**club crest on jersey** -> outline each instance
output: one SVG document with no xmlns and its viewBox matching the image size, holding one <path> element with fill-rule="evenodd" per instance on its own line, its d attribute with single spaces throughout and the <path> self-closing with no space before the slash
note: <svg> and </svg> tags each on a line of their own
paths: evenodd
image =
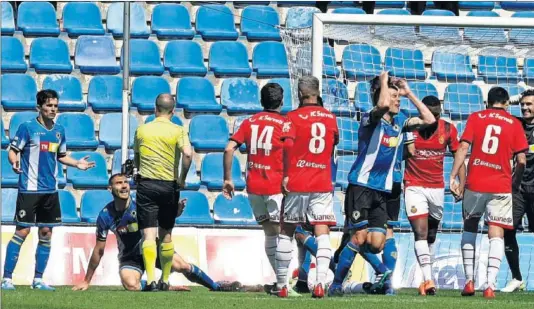
<svg viewBox="0 0 534 309">
<path fill-rule="evenodd" d="M 384 146 L 392 148 L 397 146 L 399 142 L 399 138 L 397 137 L 384 135 L 381 140 L 381 144 Z"/>
<path fill-rule="evenodd" d="M 444 144 L 445 141 L 444 136 L 440 136 L 439 138 L 439 142 L 440 144 Z"/>
<path fill-rule="evenodd" d="M 56 133 L 56 137 L 59 141 L 61 138 L 61 133 L 59 132 Z"/>
<path fill-rule="evenodd" d="M 291 128 L 291 123 L 289 122 L 285 122 L 283 125 L 282 131 L 285 133 L 289 132 Z"/>
<path fill-rule="evenodd" d="M 417 208 L 414 206 L 412 206 L 411 209 L 411 213 L 414 214 L 417 212 Z"/>
</svg>

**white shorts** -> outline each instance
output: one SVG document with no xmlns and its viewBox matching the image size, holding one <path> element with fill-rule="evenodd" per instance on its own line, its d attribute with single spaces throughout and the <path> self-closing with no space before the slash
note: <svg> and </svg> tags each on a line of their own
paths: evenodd
<svg viewBox="0 0 534 309">
<path fill-rule="evenodd" d="M 284 198 L 284 222 L 293 223 L 304 223 L 308 222 L 313 225 L 318 224 L 336 226 L 336 220 L 333 209 L 333 193 L 290 193 Z"/>
<path fill-rule="evenodd" d="M 423 217 L 427 217 L 429 215 L 438 220 L 441 220 L 443 216 L 444 194 L 444 188 L 427 188 L 415 186 L 411 186 L 406 188 L 405 189 L 405 202 L 406 212 L 409 220 L 414 220 Z"/>
<path fill-rule="evenodd" d="M 499 226 L 506 229 L 513 229 L 513 210 L 512 193 L 482 193 L 471 191 L 466 189 L 464 193 L 463 204 L 463 213 L 464 219 L 479 218 L 485 213 L 485 219 L 488 225 L 492 225 Z"/>
<path fill-rule="evenodd" d="M 268 221 L 279 222 L 281 206 L 282 206 L 283 194 L 267 195 L 258 195 L 249 193 L 248 198 L 252 208 L 255 218 L 258 223 L 262 223 Z"/>
</svg>

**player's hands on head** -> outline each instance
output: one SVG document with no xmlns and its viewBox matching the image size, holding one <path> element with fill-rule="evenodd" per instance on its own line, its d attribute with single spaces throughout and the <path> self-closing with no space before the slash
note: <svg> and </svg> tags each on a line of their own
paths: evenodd
<svg viewBox="0 0 534 309">
<path fill-rule="evenodd" d="M 91 168 L 95 166 L 95 162 L 90 162 L 86 160 L 90 157 L 88 155 L 77 161 L 76 168 L 77 168 L 81 170 L 86 170 Z"/>
<path fill-rule="evenodd" d="M 399 90 L 399 95 L 402 96 L 407 96 L 409 93 L 410 95 L 411 90 L 407 81 L 406 80 L 406 79 L 395 78 L 393 81 L 393 83 Z"/>
<path fill-rule="evenodd" d="M 389 72 L 387 71 L 382 71 L 380 74 L 379 78 L 381 86 L 386 86 L 388 82 L 390 77 L 389 76 Z"/>
<path fill-rule="evenodd" d="M 225 180 L 223 186 L 222 192 L 224 197 L 229 200 L 231 200 L 233 197 L 235 188 L 232 180 Z"/>
<path fill-rule="evenodd" d="M 290 192 L 287 188 L 288 183 L 289 179 L 289 177 L 284 177 L 282 183 L 282 192 L 285 196 L 286 195 Z"/>
<path fill-rule="evenodd" d="M 180 217 L 182 215 L 187 203 L 187 199 L 181 199 L 178 204 L 178 208 L 177 217 Z"/>
<path fill-rule="evenodd" d="M 79 284 L 72 287 L 72 291 L 84 291 L 88 289 L 89 287 L 89 283 L 85 281 L 83 281 L 83 282 Z"/>
<path fill-rule="evenodd" d="M 13 171 L 18 174 L 22 173 L 22 171 L 20 165 L 20 161 L 16 160 L 12 166 Z"/>
</svg>

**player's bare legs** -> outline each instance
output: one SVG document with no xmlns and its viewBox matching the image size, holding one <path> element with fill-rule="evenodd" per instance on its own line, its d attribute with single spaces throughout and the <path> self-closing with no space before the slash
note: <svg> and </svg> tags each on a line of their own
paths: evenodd
<svg viewBox="0 0 534 309">
<path fill-rule="evenodd" d="M 466 278 L 466 284 L 462 292 L 462 296 L 471 296 L 475 294 L 474 278 L 475 260 L 475 251 L 476 241 L 478 230 L 479 217 L 473 217 L 475 218 L 464 219 L 464 231 L 462 234 L 461 245 L 462 255 L 464 267 L 464 271 Z"/>
<path fill-rule="evenodd" d="M 141 282 L 141 273 L 137 270 L 136 270 L 129 268 L 122 268 L 119 272 L 119 277 L 120 275 L 121 282 L 124 288 L 129 291 L 139 291 L 142 289 Z"/>
</svg>

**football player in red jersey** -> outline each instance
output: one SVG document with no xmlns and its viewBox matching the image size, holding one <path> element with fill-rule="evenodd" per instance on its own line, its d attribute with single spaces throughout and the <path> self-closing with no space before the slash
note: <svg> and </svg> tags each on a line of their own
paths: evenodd
<svg viewBox="0 0 534 309">
<path fill-rule="evenodd" d="M 445 171 L 443 167 L 445 154 L 447 149 L 454 154 L 459 146 L 457 129 L 454 125 L 440 118 L 441 110 L 441 104 L 439 98 L 432 96 L 427 96 L 422 101 L 432 113 L 437 120 L 433 125 L 414 131 L 415 143 L 415 152 L 413 156 L 407 159 L 404 177 L 404 188 L 406 212 L 414 233 L 415 243 L 415 253 L 423 274 L 423 281 L 419 288 L 420 295 L 434 295 L 436 290 L 432 275 L 432 246 L 435 241 L 438 228 L 443 215 L 444 196 L 445 190 L 443 175 Z M 461 165 L 459 173 L 459 180 L 462 187 L 465 183 L 465 166 Z"/>
<path fill-rule="evenodd" d="M 468 166 L 467 180 L 463 194 L 463 204 L 464 230 L 461 243 L 464 268 L 467 282 L 461 295 L 470 296 L 475 294 L 474 273 L 475 247 L 479 221 L 483 214 L 488 225 L 489 249 L 487 271 L 487 282 L 484 288 L 484 298 L 494 298 L 496 279 L 504 252 L 504 229 L 513 229 L 512 202 L 512 190 L 516 191 L 520 186 L 526 163 L 526 153 L 528 145 L 521 122 L 506 111 L 509 104 L 509 96 L 506 90 L 500 87 L 495 87 L 488 92 L 488 109 L 476 112 L 469 116 L 460 146 L 455 157 L 453 169 L 450 176 L 450 187 L 452 192 L 457 195 L 462 195 L 463 187 L 454 182 L 466 157 L 469 147 L 471 147 L 471 154 Z M 516 163 L 512 180 L 512 168 L 510 163 L 513 158 Z"/>
</svg>

